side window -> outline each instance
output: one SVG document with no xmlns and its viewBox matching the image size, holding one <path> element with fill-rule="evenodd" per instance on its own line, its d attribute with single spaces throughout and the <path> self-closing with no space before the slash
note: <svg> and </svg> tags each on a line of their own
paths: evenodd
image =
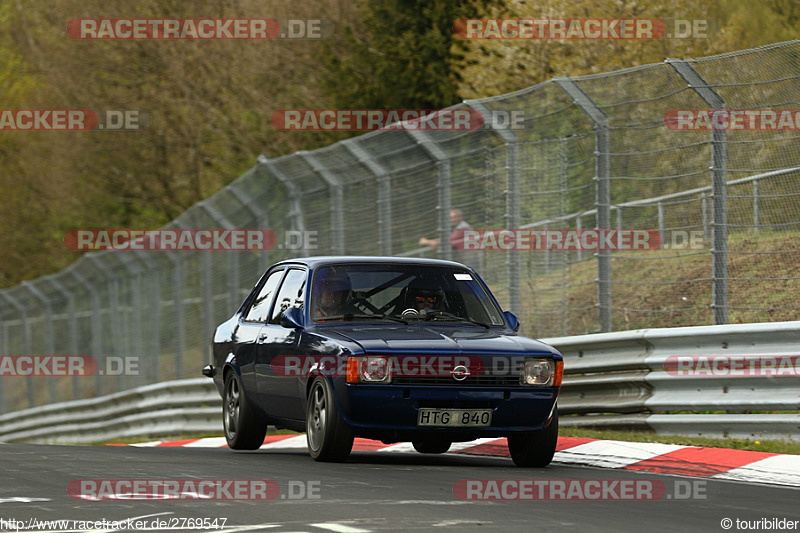
<svg viewBox="0 0 800 533">
<path fill-rule="evenodd" d="M 273 294 L 278 284 L 283 273 L 283 268 L 270 274 L 268 278 L 246 314 L 244 320 L 252 322 L 257 322 L 266 323 Z"/>
<path fill-rule="evenodd" d="M 270 321 L 271 324 L 279 324 L 280 320 L 280 314 L 287 308 L 292 307 L 303 308 L 305 288 L 307 275 L 306 270 L 294 269 L 290 269 L 279 290 Z"/>
</svg>

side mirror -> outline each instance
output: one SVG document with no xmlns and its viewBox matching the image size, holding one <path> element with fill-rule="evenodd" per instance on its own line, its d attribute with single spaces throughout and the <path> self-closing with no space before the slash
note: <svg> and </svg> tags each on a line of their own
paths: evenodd
<svg viewBox="0 0 800 533">
<path fill-rule="evenodd" d="M 510 328 L 515 332 L 519 330 L 520 324 L 518 317 L 513 313 L 509 311 L 503 311 L 503 315 Z"/>
<path fill-rule="evenodd" d="M 300 329 L 304 328 L 304 318 L 302 309 L 296 307 L 292 307 L 283 311 L 280 316 L 280 325 L 285 328 Z"/>
</svg>

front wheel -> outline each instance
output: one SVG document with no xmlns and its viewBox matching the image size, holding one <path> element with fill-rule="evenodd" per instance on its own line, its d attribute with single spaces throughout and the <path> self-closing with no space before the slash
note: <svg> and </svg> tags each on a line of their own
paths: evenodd
<svg viewBox="0 0 800 533">
<path fill-rule="evenodd" d="M 558 436 L 558 414 L 555 407 L 550 425 L 540 430 L 508 437 L 508 448 L 512 459 L 518 467 L 544 467 L 551 463 L 556 449 Z"/>
<path fill-rule="evenodd" d="M 351 452 L 354 440 L 351 428 L 342 420 L 337 407 L 332 388 L 328 380 L 322 377 L 317 377 L 312 384 L 309 392 L 306 418 L 306 432 L 308 448 L 311 457 L 317 461 L 324 462 L 344 462 Z"/>
<path fill-rule="evenodd" d="M 267 429 L 267 424 L 258 419 L 248 402 L 241 386 L 240 379 L 235 370 L 230 370 L 225 379 L 223 401 L 223 421 L 225 436 L 229 448 L 237 450 L 256 450 L 263 444 Z"/>
</svg>

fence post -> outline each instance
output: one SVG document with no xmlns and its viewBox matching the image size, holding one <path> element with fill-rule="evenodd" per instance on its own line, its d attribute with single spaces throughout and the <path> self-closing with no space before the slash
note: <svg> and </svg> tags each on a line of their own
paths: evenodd
<svg viewBox="0 0 800 533">
<path fill-rule="evenodd" d="M 312 152 L 304 151 L 300 151 L 296 153 L 305 160 L 313 170 L 316 173 L 323 179 L 328 186 L 331 194 L 331 220 L 333 239 L 333 248 L 332 253 L 335 255 L 346 255 L 345 236 L 344 209 L 343 186 L 341 180 L 332 172 L 320 162 Z"/>
<path fill-rule="evenodd" d="M 5 291 L 0 291 L 0 295 L 14 307 L 19 314 L 21 322 L 23 334 L 23 349 L 26 355 L 32 355 L 31 338 L 30 324 L 27 316 L 27 312 L 23 306 L 13 297 Z M 32 376 L 26 376 L 27 396 L 29 407 L 35 407 L 35 397 Z"/>
<path fill-rule="evenodd" d="M 4 313 L 0 310 L 0 348 L 3 354 L 8 354 L 8 349 L 6 345 L 5 324 L 3 317 Z M 0 414 L 4 414 L 6 411 L 5 392 L 4 385 L 4 379 L 0 375 Z"/>
<path fill-rule="evenodd" d="M 450 188 L 451 166 L 449 156 L 437 145 L 431 139 L 427 132 L 412 130 L 404 130 L 437 162 L 437 183 L 438 203 L 437 207 L 438 215 L 439 255 L 441 259 L 452 260 L 452 249 L 450 241 L 451 230 L 449 213 L 451 208 L 450 195 Z"/>
<path fill-rule="evenodd" d="M 67 328 L 69 332 L 68 350 L 70 355 L 78 355 L 78 342 L 77 319 L 75 309 L 74 297 L 72 293 L 66 289 L 64 285 L 53 275 L 45 277 L 50 283 L 65 299 L 67 303 L 67 311 L 68 323 Z M 73 399 L 79 399 L 80 395 L 79 384 L 78 380 L 80 376 L 72 376 L 72 391 Z"/>
<path fill-rule="evenodd" d="M 552 80 L 573 99 L 574 104 L 586 113 L 595 124 L 596 192 L 597 229 L 601 231 L 611 229 L 610 216 L 610 172 L 609 121 L 608 117 L 586 93 L 579 87 L 575 81 L 567 77 L 556 77 Z M 611 252 L 607 250 L 598 250 L 598 307 L 601 332 L 608 332 L 612 330 L 612 321 L 611 308 L 612 304 L 611 283 Z"/>
<path fill-rule="evenodd" d="M 45 314 L 45 349 L 49 357 L 55 355 L 53 319 L 52 312 L 52 306 L 50 300 L 32 283 L 28 281 L 24 281 L 20 284 L 25 288 L 44 306 Z M 48 377 L 48 392 L 51 403 L 55 403 L 57 399 L 56 385 L 54 376 Z"/>
<path fill-rule="evenodd" d="M 136 346 L 141 350 L 140 357 L 153 359 L 147 361 L 143 360 L 139 361 L 137 382 L 140 386 L 147 380 L 143 369 L 148 368 L 158 369 L 160 357 L 160 308 L 161 304 L 159 270 L 157 263 L 144 251 L 134 250 L 132 254 L 146 267 L 140 271 L 139 276 L 144 278 L 143 274 L 147 274 L 146 278 L 150 281 L 144 284 L 149 286 L 147 299 L 149 303 L 145 304 L 140 295 L 139 300 L 143 312 L 146 304 L 149 309 L 147 316 L 148 327 L 142 325 L 142 334 L 146 336 Z M 144 334 L 147 330 L 150 334 Z"/>
<path fill-rule="evenodd" d="M 501 127 L 491 129 L 504 141 L 506 150 L 505 167 L 506 180 L 505 187 L 505 212 L 503 216 L 505 228 L 516 230 L 520 229 L 521 219 L 519 169 L 519 139 L 514 129 Z M 508 300 L 509 310 L 516 313 L 522 313 L 521 300 L 521 251 L 512 249 L 506 252 L 508 283 Z M 485 122 L 491 119 L 493 113 L 483 102 L 469 100 L 464 103 L 482 114 Z"/>
<path fill-rule="evenodd" d="M 100 303 L 96 288 L 90 284 L 84 276 L 78 272 L 75 267 L 70 270 L 71 275 L 83 286 L 90 295 L 91 317 L 91 354 L 95 359 L 96 363 L 99 365 L 102 358 L 102 350 L 103 342 Z M 101 377 L 98 372 L 96 376 L 96 393 L 98 396 L 105 393 Z"/>
<path fill-rule="evenodd" d="M 305 232 L 304 218 L 302 206 L 302 192 L 294 182 L 271 160 L 263 153 L 257 157 L 258 167 L 265 167 L 268 172 L 281 182 L 289 192 L 292 207 L 289 216 L 291 220 L 292 230 Z M 308 255 L 308 250 L 302 247 L 300 255 Z M 302 242 L 305 243 L 305 238 Z"/>
<path fill-rule="evenodd" d="M 666 242 L 665 230 L 664 207 L 662 202 L 657 202 L 657 209 L 658 227 L 662 240 L 662 242 Z"/>
<path fill-rule="evenodd" d="M 378 243 L 380 254 L 386 256 L 392 256 L 392 237 L 391 226 L 392 222 L 391 199 L 391 177 L 390 173 L 353 139 L 342 141 L 343 146 L 365 167 L 377 177 L 378 185 Z"/>
<path fill-rule="evenodd" d="M 205 304 L 203 308 L 204 312 L 202 349 L 205 361 L 213 364 L 213 355 L 211 349 L 211 340 L 216 327 L 214 322 L 214 296 L 211 285 L 212 281 L 211 271 L 213 266 L 211 255 L 214 251 L 207 250 L 201 251 L 203 268 L 203 289 Z M 228 297 L 229 303 L 238 288 L 238 251 L 231 249 L 228 253 L 229 264 L 228 287 Z M 199 205 L 214 222 L 226 230 L 233 230 L 237 227 L 215 207 L 211 205 L 206 201 L 201 201 Z M 237 305 L 234 301 L 233 305 Z"/>
<path fill-rule="evenodd" d="M 253 203 L 241 189 L 232 184 L 226 187 L 226 188 L 232 195 L 252 216 L 256 228 L 262 230 L 267 229 L 269 217 L 266 210 L 262 211 L 253 207 Z M 241 282 L 239 278 L 239 270 L 240 266 L 237 258 L 237 263 L 236 280 L 231 281 L 233 293 L 233 299 L 230 311 L 231 314 L 237 310 L 243 299 L 239 291 L 241 290 Z M 265 272 L 270 265 L 269 259 L 270 255 L 270 250 L 264 250 L 258 252 L 258 274 L 259 276 Z M 255 167 L 259 169 L 262 167 Z"/>
<path fill-rule="evenodd" d="M 754 179 L 753 184 L 753 200 L 754 222 L 754 232 L 758 233 L 760 229 L 760 211 L 759 200 L 760 196 L 759 189 L 759 181 Z"/>
<path fill-rule="evenodd" d="M 711 137 L 712 149 L 711 167 L 712 177 L 712 269 L 712 306 L 714 313 L 714 325 L 728 324 L 728 280 L 727 247 L 727 147 L 725 128 L 713 128 Z M 716 123 L 715 116 L 724 112 L 725 103 L 722 97 L 705 81 L 688 61 L 683 59 L 668 59 L 666 60 L 699 96 L 715 111 L 712 117 L 712 124 Z"/>
</svg>

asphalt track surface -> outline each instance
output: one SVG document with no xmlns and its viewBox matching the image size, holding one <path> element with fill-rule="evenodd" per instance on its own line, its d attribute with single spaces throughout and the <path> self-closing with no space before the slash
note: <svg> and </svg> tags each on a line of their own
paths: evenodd
<svg viewBox="0 0 800 533">
<path fill-rule="evenodd" d="M 317 531 L 359 532 L 378 531 L 725 531 L 721 524 L 726 517 L 734 522 L 728 531 L 741 531 L 735 520 L 748 520 L 750 526 L 776 531 L 774 519 L 800 520 L 800 488 L 555 464 L 543 469 L 519 469 L 507 458 L 497 457 L 356 451 L 345 464 L 314 463 L 304 450 L 262 450 L 238 453 L 225 448 L 65 446 L 2 444 L 0 448 L 0 531 L 15 531 L 13 519 L 21 531 Z M 275 480 L 281 494 L 268 501 L 186 499 L 154 500 L 113 499 L 92 501 L 71 496 L 66 489 L 85 479 L 228 480 Z M 453 494 L 459 480 L 491 480 L 536 480 L 550 488 L 563 481 L 573 487 L 573 480 L 607 480 L 605 484 L 637 481 L 664 487 L 667 492 L 657 499 L 616 500 L 568 499 L 556 495 L 557 500 L 465 501 Z M 218 519 L 217 527 L 180 528 L 181 518 Z M 36 524 L 30 521 L 75 520 L 66 524 Z M 299 498 L 301 490 L 312 490 L 312 497 Z M 103 526 L 133 518 L 140 521 Z M 178 527 L 163 526 L 171 519 Z M 152 526 L 155 519 L 162 520 L 161 526 Z"/>
</svg>

